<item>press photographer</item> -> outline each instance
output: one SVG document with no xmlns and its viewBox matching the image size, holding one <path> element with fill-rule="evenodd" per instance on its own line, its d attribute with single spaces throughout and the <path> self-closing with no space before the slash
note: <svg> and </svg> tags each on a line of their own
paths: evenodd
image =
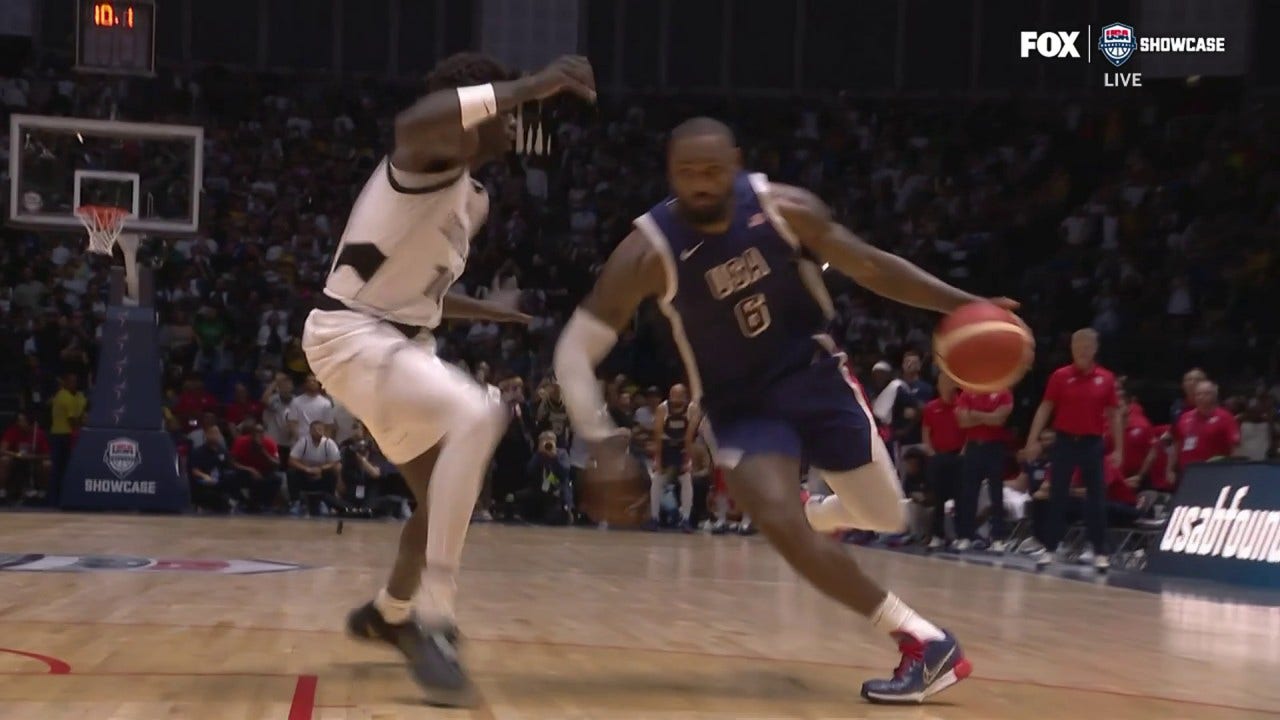
<svg viewBox="0 0 1280 720">
<path fill-rule="evenodd" d="M 573 492 L 569 477 L 568 459 L 565 451 L 558 447 L 555 432 L 545 431 L 539 435 L 536 451 L 526 467 L 526 487 L 514 495 L 515 510 L 526 521 L 557 525 L 567 524 L 572 517 L 573 501 Z"/>
</svg>

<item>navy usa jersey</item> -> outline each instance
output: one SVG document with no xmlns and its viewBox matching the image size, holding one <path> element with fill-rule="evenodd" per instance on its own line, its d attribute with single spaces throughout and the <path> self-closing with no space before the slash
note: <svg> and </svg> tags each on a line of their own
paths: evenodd
<svg viewBox="0 0 1280 720">
<path fill-rule="evenodd" d="M 682 356 L 692 393 L 707 410 L 726 410 L 751 401 L 764 386 L 811 365 L 818 347 L 813 336 L 825 332 L 833 309 L 816 264 L 805 253 L 775 207 L 765 175 L 740 173 L 734 181 L 732 214 L 728 231 L 713 236 L 697 231 L 677 213 L 674 198 L 663 201 L 635 221 L 635 227 L 657 247 L 666 266 L 668 289 L 659 304 L 671 323 L 674 340 Z"/>
</svg>

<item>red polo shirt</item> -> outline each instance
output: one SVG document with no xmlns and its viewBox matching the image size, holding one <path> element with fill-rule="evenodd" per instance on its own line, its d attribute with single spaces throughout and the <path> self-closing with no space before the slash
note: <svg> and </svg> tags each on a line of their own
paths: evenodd
<svg viewBox="0 0 1280 720">
<path fill-rule="evenodd" d="M 928 429 L 931 444 L 935 451 L 941 453 L 952 453 L 960 451 L 964 443 L 964 434 L 959 425 L 955 412 L 957 406 L 956 402 L 948 403 L 939 397 L 928 402 L 924 407 L 922 413 L 922 426 Z"/>
<path fill-rule="evenodd" d="M 957 401 L 957 407 L 968 410 L 983 412 L 994 412 L 1004 406 L 1010 406 L 1014 403 L 1011 391 L 1004 390 L 999 392 L 985 393 L 977 393 L 965 392 L 961 393 Z M 965 429 L 967 440 L 982 442 L 1002 442 L 1006 436 L 1002 425 L 976 425 Z"/>
<path fill-rule="evenodd" d="M 1107 499 L 1112 502 L 1133 506 L 1137 505 L 1137 498 L 1136 491 L 1125 482 L 1126 475 L 1118 469 L 1107 458 L 1104 462 L 1104 477 Z"/>
<path fill-rule="evenodd" d="M 1058 369 L 1051 374 L 1043 398 L 1055 405 L 1053 428 L 1057 431 L 1074 435 L 1093 435 L 1102 436 L 1107 434 L 1106 410 L 1117 406 L 1118 401 L 1114 374 L 1095 364 L 1091 369 L 1084 371 L 1071 364 Z"/>
<path fill-rule="evenodd" d="M 1165 434 L 1171 431 L 1171 425 L 1165 424 L 1152 427 L 1152 445 L 1156 450 L 1156 455 L 1149 470 L 1149 478 L 1153 489 L 1164 492 L 1172 492 L 1175 488 L 1167 480 L 1168 461 L 1167 448 L 1161 440 Z"/>
<path fill-rule="evenodd" d="M 262 438 L 262 450 L 258 449 L 251 434 L 244 434 L 235 439 L 229 452 L 237 463 L 250 467 L 261 473 L 267 473 L 277 469 L 277 464 L 269 461 L 266 457 L 278 458 L 279 452 L 276 442 L 270 437 L 264 434 Z"/>
<path fill-rule="evenodd" d="M 1152 446 L 1159 436 L 1154 434 L 1151 424 L 1138 404 L 1130 403 L 1128 412 L 1124 437 L 1123 464 L 1120 470 L 1127 477 L 1137 474 Z M 1109 432 L 1105 434 L 1105 452 L 1109 455 L 1114 452 L 1114 442 L 1112 434 Z"/>
<path fill-rule="evenodd" d="M 50 447 L 44 431 L 37 426 L 33 426 L 25 430 L 21 429 L 16 423 L 7 428 L 0 439 L 0 443 L 13 452 L 46 456 L 50 455 Z"/>
<path fill-rule="evenodd" d="M 1181 415 L 1175 425 L 1173 433 L 1177 456 L 1178 469 L 1181 470 L 1191 463 L 1204 462 L 1216 457 L 1229 456 L 1240 443 L 1240 432 L 1238 424 L 1233 415 L 1219 406 L 1206 414 L 1196 409 L 1188 410 Z"/>
</svg>

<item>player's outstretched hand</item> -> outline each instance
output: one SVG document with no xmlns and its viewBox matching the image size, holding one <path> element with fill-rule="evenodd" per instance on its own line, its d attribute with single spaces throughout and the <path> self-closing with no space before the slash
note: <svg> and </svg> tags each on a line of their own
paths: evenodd
<svg viewBox="0 0 1280 720">
<path fill-rule="evenodd" d="M 566 92 L 570 92 L 591 103 L 596 101 L 596 84 L 593 70 L 588 59 L 582 56 L 568 55 L 556 59 L 542 70 L 521 80 L 528 100 L 542 100 Z"/>
<path fill-rule="evenodd" d="M 528 325 L 532 320 L 531 316 L 519 311 L 519 307 L 523 292 L 512 282 L 505 284 L 496 279 L 487 297 L 488 302 L 497 307 L 501 313 L 494 319 L 498 322 L 504 322 Z"/>
</svg>

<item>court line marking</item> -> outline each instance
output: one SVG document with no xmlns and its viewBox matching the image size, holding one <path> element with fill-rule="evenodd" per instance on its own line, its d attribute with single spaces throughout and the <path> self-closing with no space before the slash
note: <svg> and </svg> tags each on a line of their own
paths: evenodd
<svg viewBox="0 0 1280 720">
<path fill-rule="evenodd" d="M 288 717 L 288 720 L 312 720 L 314 713 L 318 678 L 314 675 L 298 675 Z"/>
<path fill-rule="evenodd" d="M 71 666 L 63 660 L 54 657 L 32 652 L 9 648 L 0 647 L 0 653 L 15 655 L 24 657 L 36 660 L 45 664 L 48 669 L 46 673 L 37 673 L 39 674 L 62 675 L 71 673 Z M 36 673 L 19 673 L 22 674 L 38 674 Z"/>
<path fill-rule="evenodd" d="M 757 662 L 787 663 L 814 666 L 876 671 L 882 667 L 842 662 L 783 658 L 737 653 L 716 653 L 701 651 L 634 647 L 615 645 L 521 639 L 517 638 L 468 636 L 469 641 L 506 644 L 692 656 L 697 657 Z M 1037 680 L 973 675 L 968 680 L 1029 686 L 1062 691 L 1098 694 L 1170 703 L 1239 711 L 1280 717 L 1280 710 L 1229 704 L 1195 699 L 1181 698 L 1116 689 L 1050 683 Z M 345 631 L 322 629 L 300 629 L 218 625 L 189 625 L 169 623 L 88 621 L 21 620 L 0 618 L 0 623 L 130 627 L 147 627 L 194 630 L 213 629 L 252 632 L 271 632 L 345 635 Z M 299 677 L 296 673 L 248 672 L 215 672 L 77 671 L 71 676 L 102 677 L 153 677 L 172 676 L 209 677 Z M 0 676 L 33 675 L 50 674 L 18 671 L 0 672 Z"/>
</svg>

